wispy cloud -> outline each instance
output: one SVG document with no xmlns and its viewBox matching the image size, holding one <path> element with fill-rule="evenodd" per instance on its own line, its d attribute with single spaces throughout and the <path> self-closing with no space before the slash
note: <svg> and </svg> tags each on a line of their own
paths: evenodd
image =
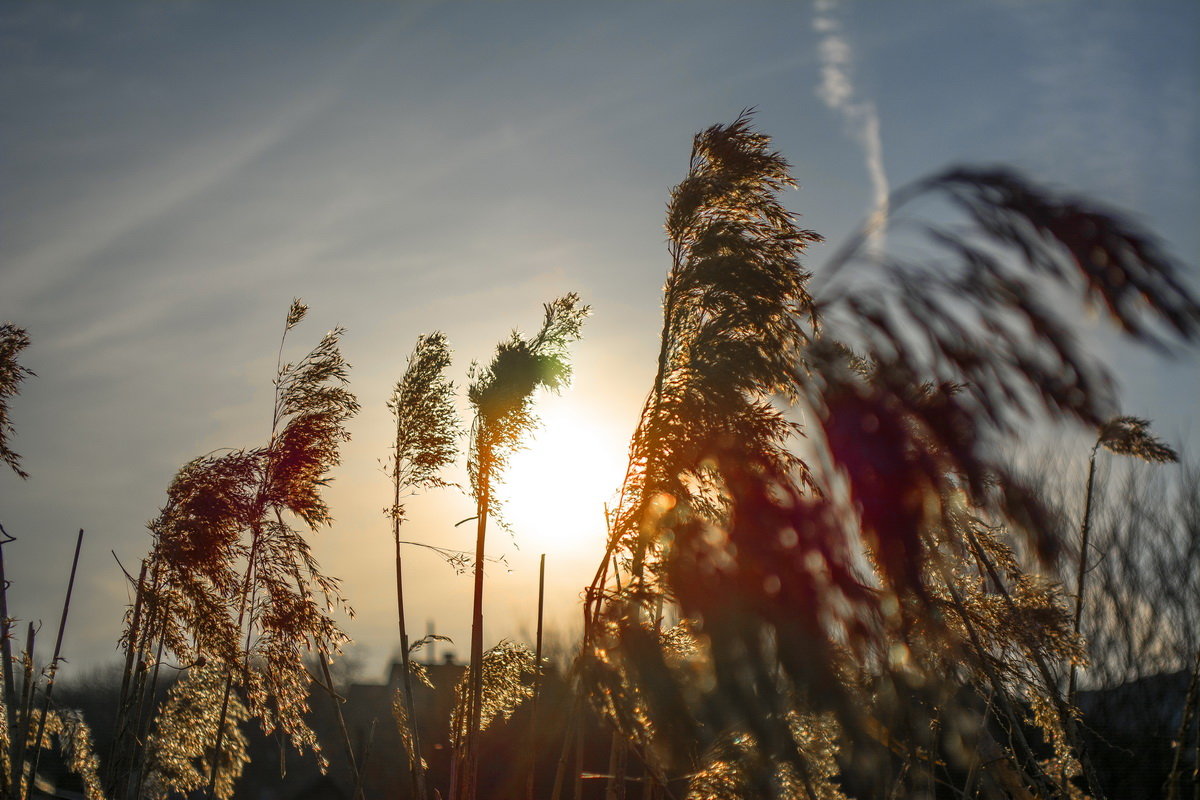
<svg viewBox="0 0 1200 800">
<path fill-rule="evenodd" d="M 104 250 L 119 243 L 216 188 L 243 174 L 251 165 L 325 113 L 337 102 L 359 65 L 388 44 L 396 29 L 407 25 L 414 14 L 397 15 L 390 25 L 380 25 L 315 71 L 316 79 L 286 96 L 263 98 L 261 106 L 249 104 L 244 109 L 232 105 L 212 110 L 215 120 L 227 115 L 231 121 L 190 133 L 158 157 L 142 157 L 128 165 L 128 171 L 104 182 L 94 193 L 84 193 L 52 222 L 61 230 L 56 236 L 46 237 L 31 249 L 9 254 L 21 266 L 8 290 L 32 304 L 53 296 L 96 264 Z"/>
<path fill-rule="evenodd" d="M 888 212 L 889 183 L 884 164 L 879 119 L 875 105 L 872 101 L 859 98 L 853 81 L 854 51 L 842 32 L 841 24 L 837 16 L 837 0 L 816 0 L 813 28 L 820 38 L 818 48 L 821 71 L 821 80 L 816 93 L 829 108 L 841 114 L 851 134 L 863 149 L 865 164 L 871 182 L 873 213 L 868 246 L 873 253 L 881 253 L 884 243 L 884 228 L 882 223 Z"/>
</svg>

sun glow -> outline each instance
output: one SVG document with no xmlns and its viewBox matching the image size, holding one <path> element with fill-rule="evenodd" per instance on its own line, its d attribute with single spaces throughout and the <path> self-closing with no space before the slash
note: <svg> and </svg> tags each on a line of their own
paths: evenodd
<svg viewBox="0 0 1200 800">
<path fill-rule="evenodd" d="M 570 397 L 547 397 L 539 400 L 538 409 L 542 422 L 528 446 L 512 456 L 502 492 L 505 499 L 504 516 L 510 525 L 518 547 L 527 552 L 555 554 L 565 556 L 601 556 L 605 540 L 604 505 L 612 503 L 624 473 L 626 457 L 624 437 L 601 414 L 573 403 Z"/>
</svg>

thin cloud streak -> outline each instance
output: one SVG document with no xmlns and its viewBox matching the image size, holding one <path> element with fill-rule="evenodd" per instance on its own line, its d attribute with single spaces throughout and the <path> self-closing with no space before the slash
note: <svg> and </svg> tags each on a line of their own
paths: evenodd
<svg viewBox="0 0 1200 800">
<path fill-rule="evenodd" d="M 71 233 L 59 236 L 29 252 L 12 256 L 22 268 L 8 290 L 34 304 L 47 299 L 82 272 L 105 249 L 228 181 L 321 115 L 335 103 L 358 65 L 389 42 L 397 29 L 410 26 L 415 13 L 397 18 L 391 25 L 380 25 L 330 67 L 323 79 L 296 96 L 276 105 L 271 111 L 241 125 L 230 127 L 217 136 L 201 135 L 162 162 L 150 164 L 116 186 L 101 201 L 93 200 L 77 211 L 80 222 L 62 226 Z"/>
<path fill-rule="evenodd" d="M 879 118 L 873 101 L 857 99 L 853 78 L 854 53 L 849 43 L 841 33 L 841 26 L 836 16 L 837 0 L 817 0 L 813 28 L 820 37 L 818 47 L 821 81 L 816 92 L 826 106 L 842 115 L 852 135 L 863 149 L 865 163 L 871 184 L 873 212 L 869 226 L 870 232 L 867 243 L 870 252 L 877 255 L 883 252 L 885 232 L 883 223 L 889 211 L 889 183 L 884 164 Z"/>
</svg>

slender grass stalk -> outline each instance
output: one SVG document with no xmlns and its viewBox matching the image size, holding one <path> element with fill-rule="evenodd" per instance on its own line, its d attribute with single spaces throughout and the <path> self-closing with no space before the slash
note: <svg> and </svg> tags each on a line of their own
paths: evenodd
<svg viewBox="0 0 1200 800">
<path fill-rule="evenodd" d="M 10 632 L 12 625 L 8 612 L 7 593 L 8 583 L 5 576 L 4 545 L 15 541 L 0 524 L 0 656 L 3 660 L 2 671 L 3 676 L 2 699 L 5 715 L 4 724 L 10 740 L 4 744 L 8 751 L 4 757 L 5 768 L 0 770 L 0 796 L 9 797 L 10 787 L 15 786 L 18 779 L 12 771 L 15 764 L 15 741 L 12 737 L 16 729 L 16 713 L 18 709 L 12 658 Z"/>
<path fill-rule="evenodd" d="M 1100 445 L 1099 440 L 1091 448 L 1086 482 L 1084 506 L 1081 523 L 1080 548 L 1077 569 L 1075 599 L 1073 617 L 1073 631 L 1076 635 L 1080 633 L 1089 550 L 1090 546 L 1091 516 L 1094 493 L 1094 485 L 1097 451 Z M 1067 700 L 1068 704 L 1074 704 L 1076 691 L 1077 667 L 1073 662 L 1069 669 Z"/>
<path fill-rule="evenodd" d="M 1135 417 L 1119 416 L 1110 420 L 1100 428 L 1097 438 L 1090 451 L 1080 535 L 1080 549 L 1077 567 L 1073 627 L 1073 632 L 1079 636 L 1084 604 L 1090 540 L 1096 461 L 1098 452 L 1102 447 L 1113 453 L 1130 456 L 1151 463 L 1178 462 L 1178 454 L 1172 449 L 1149 432 L 1149 421 Z M 1073 705 L 1076 691 L 1077 667 L 1073 661 L 1069 670 L 1067 702 Z"/>
<path fill-rule="evenodd" d="M 535 667 L 531 705 L 529 736 L 529 772 L 527 784 L 527 800 L 533 800 L 535 779 L 538 765 L 539 734 L 538 721 L 539 701 L 544 668 L 542 651 L 543 645 L 543 616 L 544 610 L 546 553 L 540 554 L 539 567 L 535 654 Z"/>
<path fill-rule="evenodd" d="M 624 738 L 616 728 L 611 733 L 610 750 L 605 793 L 605 800 L 624 800 L 626 792 L 625 788 L 627 757 L 627 745 Z"/>
<path fill-rule="evenodd" d="M 395 549 L 397 614 L 402 664 L 401 683 L 412 748 L 409 773 L 415 798 L 425 800 L 428 796 L 419 727 L 413 698 L 411 652 L 405 613 L 401 530 L 405 511 L 402 501 L 406 492 L 449 485 L 438 475 L 457 455 L 456 441 L 461 426 L 453 403 L 454 385 L 444 377 L 452 357 L 445 336 L 440 331 L 419 338 L 409 358 L 404 376 L 397 384 L 388 405 L 396 419 L 396 431 L 392 455 L 393 501 L 390 511 Z"/>
<path fill-rule="evenodd" d="M 15 753 L 13 761 L 14 785 L 14 797 L 24 797 L 26 777 L 24 767 L 32 720 L 36 685 L 34 661 L 36 630 L 31 621 L 27 627 L 26 646 L 22 655 L 23 671 L 22 696 L 17 716 L 18 722 L 15 738 Z"/>
<path fill-rule="evenodd" d="M 465 747 L 461 776 L 464 786 L 459 796 L 468 800 L 474 800 L 475 796 L 478 764 L 478 742 L 482 701 L 482 672 L 484 619 L 483 608 L 485 542 L 487 522 L 490 511 L 490 469 L 484 464 L 479 471 L 480 488 L 477 493 L 477 525 L 473 577 L 472 612 L 472 634 L 470 654 L 471 671 Z"/>
<path fill-rule="evenodd" d="M 134 739 L 134 752 L 132 762 L 134 766 L 134 778 L 132 791 L 130 796 L 131 800 L 139 800 L 143 797 L 142 789 L 147 776 L 147 741 L 152 721 L 157 716 L 158 704 L 158 684 L 162 663 L 165 640 L 160 636 L 157 642 L 153 668 L 149 672 L 149 679 L 144 681 L 144 687 L 138 709 Z"/>
<path fill-rule="evenodd" d="M 346 755 L 354 780 L 355 790 L 353 796 L 354 800 L 361 800 L 362 776 L 358 765 L 341 706 L 346 701 L 336 691 L 329 668 L 327 655 L 322 651 L 318 651 L 318 657 L 322 675 L 324 679 L 324 687 L 328 693 L 333 704 Z"/>
<path fill-rule="evenodd" d="M 130 614 L 130 622 L 125 646 L 126 652 L 122 675 L 122 681 L 118 697 L 118 708 L 113 730 L 114 734 L 108 761 L 107 778 L 107 788 L 117 796 L 119 778 L 126 770 L 121 766 L 125 761 L 124 744 L 127 738 L 126 729 L 131 702 L 131 685 L 135 679 L 135 669 L 140 663 L 141 658 L 140 643 L 143 622 L 142 618 L 144 591 L 149 559 L 144 558 L 135 585 L 134 600 Z"/>
<path fill-rule="evenodd" d="M 410 755 L 409 773 L 416 797 L 422 800 L 427 797 L 427 793 L 418 720 L 415 713 L 411 675 L 410 648 L 407 632 L 404 607 L 403 569 L 399 531 L 399 523 L 397 520 L 395 531 L 395 553 L 397 608 L 397 615 L 401 647 L 402 676 L 401 681 L 403 698 L 409 723 L 412 746 Z"/>
<path fill-rule="evenodd" d="M 362 798 L 364 790 L 363 780 L 372 754 L 372 750 L 377 720 L 372 718 L 368 731 L 366 739 L 361 748 L 361 762 L 359 770 L 356 776 L 355 784 L 352 788 L 352 796 L 356 798 Z"/>
<path fill-rule="evenodd" d="M 570 293 L 546 305 L 541 330 L 526 339 L 516 332 L 499 344 L 493 360 L 485 370 L 472 366 L 468 398 L 475 410 L 468 470 L 477 506 L 477 524 L 473 584 L 471 659 L 471 678 L 465 746 L 453 800 L 474 800 L 478 767 L 478 740 L 482 710 L 482 672 L 484 625 L 483 604 L 485 544 L 488 518 L 499 510 L 492 492 L 492 484 L 502 473 L 510 456 L 537 423 L 533 410 L 533 396 L 539 387 L 557 391 L 566 386 L 570 378 L 568 346 L 579 338 L 581 325 L 591 309 L 581 304 L 577 294 Z"/>
<path fill-rule="evenodd" d="M 567 719 L 566 734 L 564 738 L 556 768 L 555 777 L 550 800 L 561 800 L 567 769 L 567 763 L 575 739 L 579 736 L 582 724 L 575 721 L 579 710 L 577 701 L 572 708 L 572 712 Z"/>
<path fill-rule="evenodd" d="M 233 686 L 233 667 L 226 665 L 223 693 L 216 731 L 208 782 L 205 793 L 206 800 L 214 800 L 225 738 L 225 724 L 228 716 Z M 243 662 L 240 668 L 244 674 L 248 668 L 250 642 L 254 626 L 246 626 L 246 613 L 250 598 L 260 532 L 257 525 L 251 528 L 251 544 L 244 578 L 239 595 L 239 606 L 236 623 L 236 630 L 240 631 L 245 630 L 246 643 L 242 650 Z M 260 487 L 259 495 L 261 499 L 262 492 Z M 272 441 L 275 436 L 272 430 Z"/>
<path fill-rule="evenodd" d="M 56 679 L 58 665 L 61 657 L 61 652 L 82 543 L 85 530 L 79 529 L 69 579 L 57 632 L 52 660 L 49 666 L 42 710 L 35 739 L 30 780 L 26 785 L 23 797 L 28 800 L 33 783 L 36 779 L 41 750 L 41 745 Z"/>
</svg>

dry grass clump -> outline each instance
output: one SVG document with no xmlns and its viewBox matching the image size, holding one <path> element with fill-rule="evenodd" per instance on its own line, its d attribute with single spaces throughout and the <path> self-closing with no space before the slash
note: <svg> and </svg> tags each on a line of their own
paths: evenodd
<svg viewBox="0 0 1200 800">
<path fill-rule="evenodd" d="M 155 540 L 126 623 L 127 665 L 140 665 L 123 694 L 123 710 L 155 683 L 163 649 L 183 663 L 205 663 L 224 674 L 225 683 L 213 732 L 209 793 L 214 792 L 223 764 L 230 764 L 224 753 L 227 720 L 235 689 L 243 694 L 250 715 L 260 720 L 265 732 L 279 730 L 301 749 L 311 749 L 325 763 L 315 736 L 306 721 L 310 680 L 303 661 L 307 652 L 334 653 L 347 638 L 330 615 L 335 608 L 346 607 L 336 580 L 320 572 L 306 536 L 333 521 L 320 492 L 331 469 L 339 463 L 338 446 L 350 437 L 344 425 L 359 407 L 346 387 L 349 369 L 339 350 L 340 327 L 326 334 L 314 349 L 294 364 L 281 362 L 287 334 L 303 320 L 308 308 L 297 299 L 289 309 L 280 344 L 270 436 L 266 446 L 201 457 L 185 466 L 170 485 L 167 504 L 149 527 Z M 143 760 L 138 745 L 133 745 L 133 765 Z M 141 718 L 120 733 L 146 726 Z M 136 715 L 150 713 L 141 703 Z"/>
<path fill-rule="evenodd" d="M 163 800 L 177 793 L 189 794 L 205 787 L 208 780 L 225 683 L 224 676 L 218 667 L 192 667 L 170 689 L 165 703 L 158 709 L 146 754 L 146 775 L 141 796 L 152 800 Z M 250 715 L 238 697 L 230 696 L 224 723 L 225 729 L 215 794 L 220 800 L 230 800 L 247 761 L 247 738 L 240 726 Z"/>
</svg>

